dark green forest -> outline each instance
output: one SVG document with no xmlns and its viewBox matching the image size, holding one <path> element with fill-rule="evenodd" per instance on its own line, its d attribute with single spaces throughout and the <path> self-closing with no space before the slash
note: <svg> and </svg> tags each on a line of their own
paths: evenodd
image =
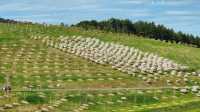
<svg viewBox="0 0 200 112">
<path fill-rule="evenodd" d="M 134 34 L 138 36 L 142 36 L 146 38 L 149 38 L 163 41 L 170 42 L 175 42 L 181 44 L 187 44 L 200 48 L 200 37 L 191 35 L 192 34 L 187 34 L 180 31 L 178 32 L 176 32 L 172 29 L 168 28 L 163 25 L 160 25 L 153 22 L 145 22 L 143 21 L 133 22 L 127 19 L 124 20 L 112 18 L 111 19 L 102 21 L 90 20 L 92 21 L 82 21 L 75 25 L 73 25 L 73 26 L 85 28 L 86 30 L 91 29 L 95 29 L 102 30 L 108 32 L 114 32 L 121 33 Z"/>
</svg>

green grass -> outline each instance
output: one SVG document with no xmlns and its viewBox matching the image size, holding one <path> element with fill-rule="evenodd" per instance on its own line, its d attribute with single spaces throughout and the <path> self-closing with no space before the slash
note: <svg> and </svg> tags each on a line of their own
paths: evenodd
<svg viewBox="0 0 200 112">
<path fill-rule="evenodd" d="M 190 102 L 182 105 L 172 106 L 160 108 L 155 109 L 151 109 L 142 111 L 139 112 L 193 112 L 198 110 L 199 111 L 200 111 L 199 106 L 200 108 L 200 101 L 193 101 L 195 102 Z"/>
<path fill-rule="evenodd" d="M 5 82 L 4 77 L 8 74 L 12 75 L 11 82 L 13 89 L 21 89 L 28 86 L 32 88 L 49 88 L 50 84 L 54 88 L 63 88 L 67 89 L 72 88 L 72 89 L 77 88 L 81 89 L 88 88 L 113 88 L 126 87 L 124 88 L 133 87 L 138 87 L 142 88 L 147 87 L 159 87 L 166 86 L 166 79 L 173 81 L 181 77 L 169 76 L 161 76 L 160 80 L 149 85 L 139 78 L 130 76 L 125 73 L 112 69 L 110 65 L 101 65 L 94 63 L 72 54 L 66 53 L 53 48 L 48 48 L 39 41 L 31 40 L 29 36 L 36 35 L 49 36 L 53 38 L 56 38 L 62 35 L 68 36 L 77 35 L 81 35 L 84 37 L 94 37 L 106 42 L 113 42 L 141 49 L 142 51 L 155 53 L 159 55 L 173 60 L 179 63 L 189 66 L 191 70 L 198 70 L 200 67 L 200 49 L 195 48 L 184 45 L 180 45 L 171 43 L 166 43 L 159 41 L 147 39 L 141 37 L 137 37 L 133 35 L 129 36 L 125 34 L 109 33 L 93 30 L 88 31 L 78 28 L 65 28 L 57 26 L 52 26 L 46 27 L 39 25 L 22 25 L 6 24 L 0 23 L 0 48 L 5 46 L 9 50 L 0 50 L 0 66 L 6 68 L 4 69 L 0 68 L 0 86 Z M 126 91 L 122 91 L 123 95 L 121 95 L 111 91 L 107 92 L 100 91 L 92 93 L 88 92 L 83 93 L 80 91 L 74 93 L 72 92 L 58 92 L 46 93 L 42 92 L 38 93 L 13 93 L 12 99 L 0 99 L 0 107 L 6 104 L 10 104 L 24 100 L 28 101 L 30 104 L 20 106 L 6 111 L 9 112 L 16 112 L 20 109 L 20 112 L 27 112 L 51 105 L 58 101 L 62 98 L 66 98 L 68 101 L 59 106 L 53 111 L 62 112 L 71 111 L 78 108 L 83 104 L 89 104 L 89 108 L 82 112 L 103 112 L 107 111 L 111 112 L 115 110 L 118 112 L 127 112 L 128 109 L 135 109 L 139 111 L 150 112 L 163 112 L 167 111 L 186 112 L 195 112 L 199 110 L 199 104 L 195 102 L 187 103 L 180 102 L 180 100 L 191 101 L 189 100 L 198 99 L 191 94 L 184 95 L 178 93 L 174 94 L 173 91 L 168 90 L 156 94 L 157 99 L 154 98 L 155 94 L 152 92 L 148 93 L 146 90 L 141 94 L 135 92 Z M 17 66 L 13 68 L 13 60 L 23 47 L 24 51 L 17 62 Z M 162 106 L 163 102 L 170 105 L 168 107 L 154 108 L 150 109 L 146 107 L 155 105 Z M 121 103 L 116 103 L 117 100 L 121 100 L 121 97 L 126 97 L 126 100 Z M 188 83 L 184 83 L 180 86 L 189 85 L 194 85 L 193 81 Z M 180 105 L 172 105 L 172 101 L 179 102 Z M 196 77 L 189 77 L 187 78 L 199 81 Z M 100 93 L 104 95 L 102 98 L 97 95 Z M 173 94 L 177 96 L 177 98 L 172 98 Z M 110 102 L 116 102 L 113 104 L 106 104 Z M 61 87 L 57 87 L 57 84 L 61 84 Z M 42 94 L 46 97 L 41 97 L 40 94 Z M 37 63 L 38 67 L 34 68 Z M 110 81 L 109 78 L 115 79 Z M 35 73 L 36 69 L 39 73 Z M 115 95 L 107 95 L 111 93 Z M 88 96 L 88 94 L 92 94 L 92 96 Z M 50 59 L 47 62 L 46 58 Z M 14 69 L 15 73 L 11 72 Z M 29 54 L 31 50 L 33 53 Z M 119 80 L 116 78 L 123 78 Z M 0 94 L 3 96 L 4 92 Z M 11 57 L 8 57 L 9 53 Z M 99 79 L 105 79 L 103 80 L 97 80 Z M 56 70 L 59 71 L 57 74 Z M 13 46 L 15 44 L 18 46 Z"/>
<path fill-rule="evenodd" d="M 183 64 L 188 66 L 192 69 L 196 69 L 196 70 L 200 68 L 200 49 L 187 46 L 170 43 L 160 42 L 162 41 L 148 39 L 140 37 L 134 36 L 135 35 L 130 36 L 123 34 L 102 33 L 91 33 L 96 31 L 84 32 L 85 31 L 80 29 L 80 31 L 78 30 L 80 34 L 74 32 L 74 35 L 84 35 L 101 39 L 102 40 L 108 42 L 113 42 L 132 47 L 134 47 L 146 52 L 151 52 L 159 55 L 173 60 L 181 64 Z M 71 30 L 73 31 L 72 28 Z"/>
<path fill-rule="evenodd" d="M 181 64 L 183 64 L 189 66 L 191 70 L 192 69 L 199 70 L 200 68 L 200 49 L 198 48 L 191 47 L 186 45 L 181 45 L 173 43 L 167 43 L 156 40 L 148 39 L 140 37 L 138 37 L 134 35 L 130 35 L 115 33 L 108 33 L 96 30 L 91 30 L 87 31 L 83 29 L 79 28 L 65 28 L 57 26 L 54 26 L 44 27 L 40 25 L 29 25 L 28 27 L 32 30 L 30 31 L 26 29 L 28 25 L 12 25 L 8 26 L 5 24 L 0 24 L 0 31 L 1 29 L 0 38 L 0 42 L 5 42 L 10 40 L 8 39 L 13 39 L 15 40 L 19 38 L 28 37 L 32 35 L 46 35 L 52 37 L 58 37 L 62 35 L 70 36 L 75 35 L 81 35 L 84 37 L 95 37 L 107 42 L 113 42 L 118 43 L 132 47 L 134 47 L 146 52 L 151 52 L 159 55 L 173 60 Z"/>
</svg>

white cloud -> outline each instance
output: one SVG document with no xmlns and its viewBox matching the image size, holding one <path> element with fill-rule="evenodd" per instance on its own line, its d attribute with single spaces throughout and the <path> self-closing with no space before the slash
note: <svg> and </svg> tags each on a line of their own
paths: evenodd
<svg viewBox="0 0 200 112">
<path fill-rule="evenodd" d="M 194 2 L 200 3 L 198 0 L 125 0 L 118 3 L 128 4 L 132 4 L 139 5 L 143 4 L 158 5 L 162 5 L 177 6 L 184 5 L 188 5 L 192 3 L 196 3 Z"/>
<path fill-rule="evenodd" d="M 21 11 L 30 10 L 33 8 L 31 7 L 27 4 L 23 2 L 19 2 L 21 3 L 10 3 L 4 4 L 0 6 L 0 11 Z"/>
<path fill-rule="evenodd" d="M 76 6 L 67 8 L 65 9 L 72 10 L 83 10 L 88 9 L 92 10 L 98 8 L 98 5 L 94 4 L 96 5 L 86 4 L 88 5 Z"/>
<path fill-rule="evenodd" d="M 55 11 L 70 10 L 74 10 L 89 9 L 97 7 L 98 3 L 97 5 L 96 0 L 72 0 L 74 1 L 68 0 L 41 0 L 27 1 L 23 0 L 19 2 L 18 0 L 14 0 L 13 2 L 9 2 L 2 4 L 0 4 L 0 12 L 7 11 L 38 11 L 42 12 L 49 11 Z"/>
<path fill-rule="evenodd" d="M 137 5 L 142 4 L 147 2 L 147 0 L 123 0 L 125 1 L 121 1 L 118 3 L 127 4 L 136 4 Z"/>
<path fill-rule="evenodd" d="M 188 17 L 192 16 L 190 17 L 195 16 L 193 17 L 198 16 L 199 18 L 200 14 L 199 12 L 191 11 L 186 11 L 174 10 L 170 10 L 165 12 L 166 15 L 175 16 L 190 16 Z"/>
<path fill-rule="evenodd" d="M 163 5 L 176 6 L 189 5 L 193 3 L 198 2 L 198 0 L 152 0 L 152 1 L 154 4 Z"/>
</svg>

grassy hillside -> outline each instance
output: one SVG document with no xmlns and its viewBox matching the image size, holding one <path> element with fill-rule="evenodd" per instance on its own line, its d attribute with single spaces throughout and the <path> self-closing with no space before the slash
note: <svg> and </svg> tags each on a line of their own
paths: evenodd
<svg viewBox="0 0 200 112">
<path fill-rule="evenodd" d="M 120 34 L 104 33 L 96 31 L 84 31 L 80 29 L 68 29 L 68 32 L 74 32 L 68 34 L 75 35 L 84 35 L 86 36 L 98 38 L 104 41 L 114 42 L 133 47 L 138 48 L 144 51 L 148 52 L 152 52 L 164 57 L 177 61 L 177 62 L 191 67 L 191 69 L 199 69 L 200 67 L 200 49 L 187 46 L 170 43 L 167 43 L 155 40 L 147 39 L 141 38 L 143 37 L 138 37 L 133 35 L 129 36 L 124 34 Z M 98 33 L 93 33 L 96 32 Z M 79 33 L 76 33 L 77 32 Z"/>
<path fill-rule="evenodd" d="M 144 51 L 148 52 L 152 52 L 164 57 L 174 60 L 179 63 L 182 64 L 189 66 L 192 69 L 199 70 L 200 66 L 200 49 L 198 48 L 190 47 L 185 45 L 181 45 L 170 43 L 160 42 L 162 41 L 148 39 L 131 35 L 129 36 L 125 34 L 107 33 L 100 31 L 95 30 L 91 31 L 86 31 L 82 29 L 78 28 L 65 28 L 57 26 L 53 26 L 45 27 L 38 25 L 32 25 L 26 26 L 28 25 L 12 25 L 9 27 L 5 24 L 1 24 L 1 37 L 0 41 L 5 41 L 11 38 L 17 39 L 13 37 L 17 35 L 19 35 L 20 36 L 16 38 L 19 38 L 24 36 L 26 37 L 30 35 L 37 34 L 47 35 L 53 37 L 57 37 L 61 35 L 69 35 L 67 36 L 76 35 L 81 35 L 84 37 L 93 37 L 98 38 L 104 41 L 114 42 L 133 47 L 138 48 Z M 7 34 L 8 31 L 14 32 L 11 34 Z M 31 33 L 26 33 L 26 31 L 30 32 Z M 28 29 L 31 28 L 31 30 Z M 3 37 L 6 36 L 6 38 Z"/>
<path fill-rule="evenodd" d="M 178 90 L 170 89 L 156 90 L 152 89 L 148 90 L 103 90 L 107 88 L 140 88 L 159 87 L 168 86 L 165 81 L 170 80 L 174 82 L 171 86 L 188 86 L 196 84 L 199 85 L 199 78 L 190 76 L 188 76 L 188 82 L 182 82 L 184 77 L 166 75 L 160 75 L 158 80 L 149 85 L 145 80 L 141 80 L 141 77 L 134 77 L 111 68 L 111 65 L 100 65 L 69 53 L 63 52 L 57 49 L 45 46 L 42 42 L 28 38 L 31 36 L 36 35 L 48 36 L 55 38 L 64 35 L 81 35 L 84 37 L 94 37 L 109 42 L 114 42 L 129 46 L 135 47 L 148 52 L 153 52 L 157 54 L 174 60 L 182 64 L 188 65 L 193 69 L 198 70 L 200 67 L 200 49 L 181 45 L 164 43 L 159 41 L 146 39 L 132 35 L 105 33 L 100 31 L 87 31 L 77 28 L 65 28 L 57 26 L 52 26 L 46 27 L 39 25 L 6 24 L 2 23 L 1 22 L 0 27 L 0 85 L 5 84 L 5 77 L 10 74 L 11 78 L 12 90 L 35 89 L 59 89 L 56 91 L 42 91 L 38 92 L 18 91 L 13 91 L 8 97 L 4 92 L 0 92 L 0 111 L 9 112 L 89 112 L 158 112 L 164 112 L 168 111 L 173 112 L 192 112 L 199 111 L 199 105 L 200 99 L 194 93 L 182 94 Z M 97 91 L 81 91 L 81 89 L 85 90 L 90 89 L 97 89 Z M 174 81 L 179 79 L 182 79 L 178 84 Z M 66 89 L 70 89 L 75 91 L 63 91 Z M 142 75 L 138 72 L 137 76 Z"/>
</svg>

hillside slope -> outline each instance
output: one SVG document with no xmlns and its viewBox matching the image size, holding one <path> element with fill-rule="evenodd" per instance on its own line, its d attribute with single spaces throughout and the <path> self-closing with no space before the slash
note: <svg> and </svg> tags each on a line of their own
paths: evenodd
<svg viewBox="0 0 200 112">
<path fill-rule="evenodd" d="M 170 111 L 191 111 L 199 111 L 199 104 L 200 100 L 198 96 L 197 97 L 199 90 L 192 92 L 191 88 L 181 88 L 182 92 L 178 89 L 171 86 L 176 86 L 178 87 L 200 85 L 199 83 L 200 79 L 196 76 L 186 75 L 182 76 L 175 74 L 176 75 L 148 74 L 138 73 L 134 76 L 119 71 L 114 69 L 108 64 L 99 64 L 88 60 L 69 52 L 62 51 L 57 48 L 47 46 L 39 40 L 30 39 L 31 36 L 40 36 L 43 40 L 47 35 L 51 39 L 56 39 L 62 35 L 66 35 L 70 36 L 75 35 L 82 35 L 82 37 L 93 37 L 98 38 L 103 41 L 118 43 L 132 47 L 135 47 L 147 52 L 152 52 L 167 58 L 173 59 L 179 63 L 187 65 L 196 70 L 199 68 L 199 54 L 199 50 L 191 47 L 180 45 L 163 43 L 159 41 L 144 39 L 142 37 L 128 36 L 124 34 L 119 34 L 105 33 L 98 31 L 87 31 L 77 28 L 67 28 L 56 26 L 47 26 L 23 24 L 0 24 L 0 85 L 4 85 L 8 76 L 10 80 L 13 90 L 9 95 L 4 92 L 0 92 L 0 111 L 9 112 L 75 112 L 124 112 L 131 111 L 142 112 L 157 111 L 161 112 Z M 148 83 L 147 78 L 153 79 L 152 83 Z M 186 53 L 190 53 L 190 56 L 185 57 Z M 185 108 L 190 106 L 189 110 Z M 187 58 L 188 62 L 184 62 Z M 166 51 L 158 50 L 162 49 Z M 185 48 L 187 52 L 184 51 Z"/>
<path fill-rule="evenodd" d="M 46 27 L 39 25 L 14 25 L 10 24 L 9 26 L 6 24 L 2 24 L 0 25 L 1 33 L 0 31 L 1 37 L 0 41 L 5 41 L 11 38 L 16 40 L 15 36 L 18 35 L 20 37 L 27 37 L 35 34 L 36 35 L 46 35 L 52 37 L 58 37 L 62 35 L 63 36 L 67 35 L 68 36 L 76 35 L 77 36 L 90 37 L 94 37 L 104 41 L 111 42 L 119 43 L 123 45 L 128 45 L 126 46 L 134 47 L 146 52 L 151 52 L 159 55 L 160 56 L 171 59 L 181 64 L 186 65 L 190 67 L 190 69 L 199 70 L 200 68 L 200 49 L 191 47 L 185 45 L 181 45 L 173 43 L 167 43 L 156 40 L 153 40 L 135 36 L 136 35 L 131 35 L 129 36 L 125 34 L 111 33 L 105 33 L 101 31 L 95 30 L 89 30 L 87 31 L 83 29 L 79 28 L 66 28 L 58 26 L 50 26 Z M 11 32 L 13 33 L 8 34 L 7 31 Z M 29 33 L 26 32 L 28 31 Z"/>
</svg>

